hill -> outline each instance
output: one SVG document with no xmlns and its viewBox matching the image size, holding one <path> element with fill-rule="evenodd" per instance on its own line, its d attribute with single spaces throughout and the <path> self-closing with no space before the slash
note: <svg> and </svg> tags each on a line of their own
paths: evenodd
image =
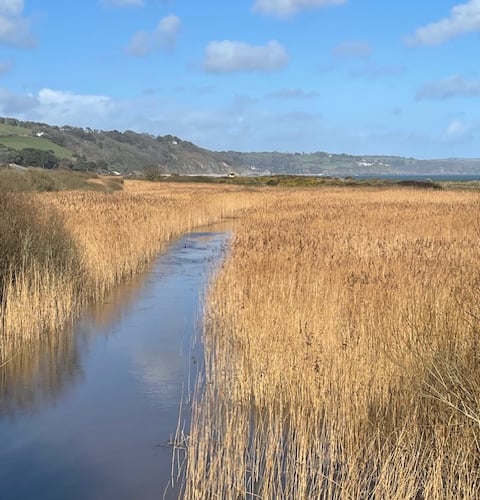
<svg viewBox="0 0 480 500">
<path fill-rule="evenodd" d="M 442 175 L 480 174 L 480 159 L 459 159 L 455 158 L 432 160 L 422 160 L 393 156 L 359 156 L 343 154 L 332 154 L 324 152 L 308 153 L 310 154 L 269 152 L 243 153 L 228 151 L 221 153 L 228 163 L 233 165 L 245 175 L 249 173 L 256 175 L 282 174 L 286 173 L 312 175 L 348 176 L 365 175 Z"/>
<path fill-rule="evenodd" d="M 204 149 L 174 136 L 158 136 L 130 131 L 120 132 L 116 130 L 104 131 L 68 126 L 59 127 L 35 122 L 25 122 L 9 118 L 0 118 L 0 163 L 17 163 L 21 165 L 32 165 L 53 168 L 60 165 L 78 170 L 117 171 L 121 173 L 141 172 L 147 167 L 159 173 L 202 174 L 229 174 L 231 168 L 221 154 Z M 48 162 L 45 158 L 45 153 L 49 153 Z"/>
<path fill-rule="evenodd" d="M 377 175 L 443 175 L 480 174 L 480 159 L 456 159 L 421 160 L 396 156 L 334 154 L 325 152 L 307 153 L 254 152 L 248 153 L 229 151 L 215 152 L 200 147 L 172 135 L 160 136 L 130 131 L 106 131 L 68 126 L 59 127 L 37 122 L 22 121 L 10 118 L 0 118 L 0 164 L 15 163 L 25 166 L 38 166 L 46 168 L 61 166 L 79 170 L 88 170 L 103 173 L 141 173 L 153 178 L 162 173 L 174 173 L 184 175 L 224 175 L 234 172 L 245 175 L 295 174 L 336 176 Z"/>
</svg>

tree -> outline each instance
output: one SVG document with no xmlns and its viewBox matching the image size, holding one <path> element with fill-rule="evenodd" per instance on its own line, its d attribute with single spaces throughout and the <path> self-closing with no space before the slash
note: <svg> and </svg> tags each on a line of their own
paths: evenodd
<svg viewBox="0 0 480 500">
<path fill-rule="evenodd" d="M 161 174 L 159 167 L 155 165 L 146 165 L 143 169 L 143 174 L 145 179 L 150 181 L 154 181 L 158 179 Z"/>
<path fill-rule="evenodd" d="M 15 153 L 13 158 L 12 158 L 14 162 L 24 166 L 35 166 L 48 169 L 53 169 L 58 167 L 59 161 L 55 155 L 53 151 L 46 151 L 33 148 L 25 148 Z"/>
<path fill-rule="evenodd" d="M 154 164 L 150 164 L 143 167 L 143 174 L 145 179 L 153 181 L 158 180 L 161 176 L 166 174 L 168 173 L 168 169 L 166 165 L 159 164 L 155 165 Z"/>
</svg>

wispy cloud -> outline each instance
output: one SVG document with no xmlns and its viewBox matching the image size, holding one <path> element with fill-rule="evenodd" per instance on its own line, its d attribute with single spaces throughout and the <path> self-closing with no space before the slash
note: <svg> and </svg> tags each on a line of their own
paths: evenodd
<svg viewBox="0 0 480 500">
<path fill-rule="evenodd" d="M 138 31 L 133 37 L 126 49 L 128 54 L 139 57 L 147 55 L 157 50 L 170 51 L 176 47 L 178 35 L 181 29 L 181 22 L 180 18 L 172 14 L 162 18 L 154 32 Z"/>
<path fill-rule="evenodd" d="M 35 40 L 30 31 L 30 21 L 26 18 L 22 16 L 24 8 L 24 0 L 0 0 L 0 43 L 21 47 L 31 47 L 35 45 Z"/>
<path fill-rule="evenodd" d="M 333 48 L 332 52 L 333 58 L 368 58 L 372 53 L 372 49 L 371 45 L 367 42 L 361 41 L 346 41 L 341 43 L 340 43 Z"/>
<path fill-rule="evenodd" d="M 157 28 L 156 34 L 158 35 L 158 42 L 161 48 L 169 50 L 173 49 L 176 45 L 177 41 L 177 37 L 181 29 L 181 22 L 179 17 L 173 14 L 171 14 L 163 18 L 162 18 Z"/>
<path fill-rule="evenodd" d="M 392 77 L 402 75 L 406 70 L 405 66 L 399 65 L 387 65 L 383 66 L 373 62 L 374 61 L 367 61 L 364 65 L 359 68 L 354 69 L 349 72 L 350 76 L 363 78 L 370 79 L 374 79 L 386 77 Z"/>
<path fill-rule="evenodd" d="M 431 82 L 426 84 L 417 91 L 416 96 L 416 100 L 431 99 L 437 99 L 442 100 L 461 96 L 462 97 L 476 97 L 480 96 L 480 80 L 467 80 L 458 75 L 455 75 L 436 82 Z"/>
<path fill-rule="evenodd" d="M 270 72 L 278 70 L 286 66 L 289 61 L 289 56 L 285 48 L 278 42 L 273 40 L 262 46 L 255 46 L 244 42 L 224 40 L 222 41 L 213 41 L 208 44 L 205 51 L 205 57 L 203 63 L 204 70 L 208 72 L 219 73 L 228 73 L 242 71 L 257 71 Z"/>
<path fill-rule="evenodd" d="M 120 7 L 130 7 L 135 6 L 133 7 L 143 6 L 145 1 L 141 0 L 101 0 L 101 3 L 107 6 Z"/>
<path fill-rule="evenodd" d="M 262 14 L 272 14 L 277 16 L 286 17 L 290 16 L 300 11 L 308 9 L 324 7 L 328 6 L 345 4 L 348 0 L 256 0 L 253 7 L 253 10 Z"/>
<path fill-rule="evenodd" d="M 304 111 L 292 111 L 285 113 L 281 113 L 275 116 L 275 122 L 291 124 L 293 122 L 298 122 L 302 123 L 316 121 L 321 119 L 322 117 L 321 113 L 308 112 Z"/>
<path fill-rule="evenodd" d="M 340 67 L 345 65 L 350 68 L 347 74 L 351 77 L 359 78 L 372 79 L 370 80 L 386 77 L 398 76 L 405 72 L 405 67 L 402 65 L 383 65 L 378 63 L 373 60 L 373 49 L 370 43 L 363 41 L 344 41 L 333 47 L 331 54 L 331 67 Z"/>
<path fill-rule="evenodd" d="M 470 32 L 480 31 L 480 0 L 471 0 L 467 2 L 457 5 L 452 8 L 449 16 L 437 21 L 417 29 L 414 34 L 406 38 L 406 44 L 413 46 L 425 45 L 429 46 L 438 45 L 448 40 Z"/>
<path fill-rule="evenodd" d="M 10 15 L 12 16 L 19 15 L 23 12 L 24 6 L 24 0 L 2 0 L 0 3 L 0 15 Z"/>
<path fill-rule="evenodd" d="M 271 99 L 283 99 L 287 100 L 292 99 L 309 99 L 317 97 L 321 94 L 316 91 L 306 91 L 302 89 L 296 88 L 295 89 L 285 88 L 286 89 L 281 89 L 277 91 L 271 92 L 265 95 L 266 98 Z"/>
<path fill-rule="evenodd" d="M 446 132 L 448 136 L 456 136 L 456 137 L 464 135 L 467 131 L 467 126 L 461 121 L 457 119 L 454 119 L 448 126 Z"/>
<path fill-rule="evenodd" d="M 9 72 L 13 67 L 14 66 L 13 61 L 9 60 L 11 61 L 0 61 L 0 76 L 1 76 Z"/>
</svg>

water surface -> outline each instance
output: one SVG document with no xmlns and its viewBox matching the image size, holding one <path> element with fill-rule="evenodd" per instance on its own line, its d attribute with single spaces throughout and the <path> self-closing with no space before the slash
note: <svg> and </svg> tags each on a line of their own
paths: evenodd
<svg viewBox="0 0 480 500">
<path fill-rule="evenodd" d="M 203 293 L 213 270 L 224 253 L 228 232 L 194 232 L 172 244 L 143 275 L 115 290 L 104 304 L 93 307 L 69 330 L 55 336 L 41 347 L 32 346 L 0 371 L 0 496 L 3 500 L 16 499 L 71 499 L 107 500 L 138 499 L 161 499 L 170 478 L 172 450 L 167 444 L 176 431 L 180 401 L 187 398 L 190 383 L 194 382 L 202 357 L 201 344 L 193 342 L 199 329 Z M 178 493 L 167 488 L 166 498 L 176 498 Z"/>
<path fill-rule="evenodd" d="M 361 174 L 352 176 L 357 179 L 374 179 L 394 181 L 401 181 L 410 180 L 423 181 L 430 180 L 436 182 L 461 182 L 480 181 L 480 174 L 401 174 L 397 175 L 393 174 L 374 174 L 364 175 Z"/>
</svg>

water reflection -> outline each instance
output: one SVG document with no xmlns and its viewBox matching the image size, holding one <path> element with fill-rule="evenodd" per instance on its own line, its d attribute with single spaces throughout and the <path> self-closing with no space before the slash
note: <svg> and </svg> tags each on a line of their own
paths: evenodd
<svg viewBox="0 0 480 500">
<path fill-rule="evenodd" d="M 50 333 L 44 342 L 22 346 L 22 350 L 0 369 L 0 417 L 6 415 L 12 417 L 23 412 L 33 413 L 47 401 L 53 402 L 61 397 L 66 389 L 78 379 L 83 380 L 82 355 L 88 348 L 88 344 L 98 336 L 108 334 L 137 299 L 145 283 L 146 275 L 142 274 L 114 290 L 103 303 L 89 305 L 81 319 L 61 331 Z"/>
<path fill-rule="evenodd" d="M 0 370 L 0 480 L 3 498 L 86 498 L 93 499 L 160 498 L 170 473 L 171 450 L 158 445 L 169 440 L 177 425 L 179 403 L 190 376 L 193 380 L 198 366 L 193 360 L 201 357 L 200 346 L 193 347 L 192 341 L 199 316 L 201 294 L 213 265 L 221 258 L 228 236 L 224 233 L 192 233 L 173 244 L 145 274 L 113 292 L 104 305 L 92 307 L 71 329 L 54 336 L 42 347 L 30 347 Z"/>
</svg>

